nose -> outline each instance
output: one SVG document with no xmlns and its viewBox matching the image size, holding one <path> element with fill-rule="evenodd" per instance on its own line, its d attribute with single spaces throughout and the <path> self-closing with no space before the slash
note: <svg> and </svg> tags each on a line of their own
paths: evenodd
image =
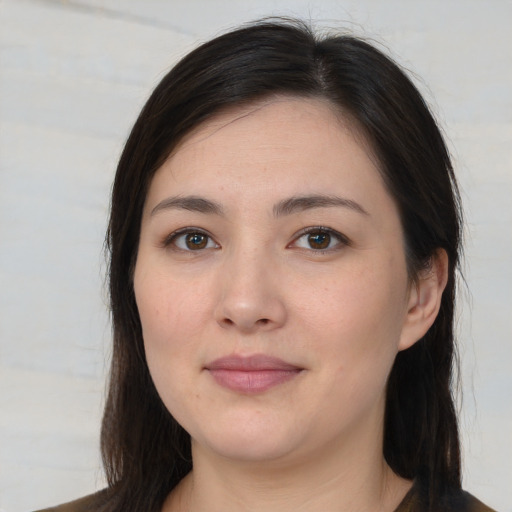
<svg viewBox="0 0 512 512">
<path fill-rule="evenodd" d="M 265 258 L 254 255 L 250 258 L 241 257 L 234 261 L 227 263 L 221 278 L 219 301 L 215 311 L 216 320 L 221 327 L 229 329 L 235 329 L 246 334 L 264 331 L 270 331 L 283 326 L 286 321 L 287 313 L 283 296 L 283 288 L 280 283 L 277 269 Z"/>
</svg>

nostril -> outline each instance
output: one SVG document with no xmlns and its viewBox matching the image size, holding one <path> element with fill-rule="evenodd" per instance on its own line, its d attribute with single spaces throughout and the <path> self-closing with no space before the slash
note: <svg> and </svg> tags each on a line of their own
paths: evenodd
<svg viewBox="0 0 512 512">
<path fill-rule="evenodd" d="M 259 324 L 265 325 L 269 323 L 269 319 L 263 318 L 264 319 L 260 319 L 256 322 Z"/>
</svg>

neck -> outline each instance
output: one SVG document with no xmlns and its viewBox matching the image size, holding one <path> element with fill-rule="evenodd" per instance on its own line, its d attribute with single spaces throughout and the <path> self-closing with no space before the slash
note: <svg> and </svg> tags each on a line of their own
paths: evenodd
<svg viewBox="0 0 512 512">
<path fill-rule="evenodd" d="M 221 457 L 193 443 L 194 469 L 171 494 L 165 504 L 162 512 L 195 512 L 207 510 L 213 512 L 252 512 L 264 510 L 268 512 L 316 512 L 320 510 L 358 512 L 370 510 L 378 512 L 393 512 L 410 488 L 412 483 L 395 475 L 383 459 L 381 443 L 364 446 L 351 444 L 340 446 L 334 443 L 304 460 L 285 458 L 281 460 L 258 462 L 250 461 L 235 461 Z"/>
</svg>

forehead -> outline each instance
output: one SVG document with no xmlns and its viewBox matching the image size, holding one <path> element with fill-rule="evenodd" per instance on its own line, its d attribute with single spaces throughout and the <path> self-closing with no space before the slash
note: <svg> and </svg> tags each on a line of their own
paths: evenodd
<svg viewBox="0 0 512 512">
<path fill-rule="evenodd" d="M 336 136 L 341 132 L 352 135 L 371 154 L 371 148 L 358 127 L 358 123 L 349 115 L 341 111 L 339 107 L 326 99 L 310 97 L 280 96 L 274 96 L 250 103 L 246 105 L 230 107 L 216 114 L 210 119 L 198 125 L 183 137 L 169 157 L 170 158 L 198 143 L 205 142 L 211 137 L 219 135 L 215 140 L 215 144 L 225 138 L 241 139 L 249 134 L 251 140 L 269 138 L 273 136 L 276 144 L 288 141 L 293 145 L 299 138 L 312 130 L 325 136 Z M 291 130 L 290 123 L 294 124 Z"/>
<path fill-rule="evenodd" d="M 309 193 L 328 194 L 334 192 L 359 196 L 359 201 L 366 195 L 371 202 L 383 189 L 380 173 L 367 143 L 353 123 L 328 101 L 312 98 L 278 97 L 220 113 L 197 127 L 183 139 L 154 176 L 147 201 L 161 200 L 164 195 L 197 194 L 241 201 L 259 201 L 263 198 L 277 201 L 287 196 Z"/>
</svg>

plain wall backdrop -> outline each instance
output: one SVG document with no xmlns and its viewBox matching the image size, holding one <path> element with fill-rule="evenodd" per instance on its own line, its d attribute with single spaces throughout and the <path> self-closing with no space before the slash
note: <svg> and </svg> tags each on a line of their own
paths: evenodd
<svg viewBox="0 0 512 512">
<path fill-rule="evenodd" d="M 512 512 L 512 30 L 512 2 L 508 0 L 357 0 L 309 1 L 295 0 L 0 0 L 0 510 L 18 512 L 56 504 L 91 492 L 103 485 L 98 444 L 105 375 L 108 368 L 110 332 L 104 287 L 104 260 L 102 250 L 111 182 L 123 142 L 148 94 L 175 61 L 201 42 L 237 24 L 270 15 L 294 15 L 313 20 L 317 26 L 349 30 L 381 42 L 398 61 L 411 71 L 445 130 L 461 185 L 466 215 L 466 287 L 462 286 L 459 323 L 463 394 L 461 427 L 464 441 L 464 487 L 501 512 Z"/>
</svg>

